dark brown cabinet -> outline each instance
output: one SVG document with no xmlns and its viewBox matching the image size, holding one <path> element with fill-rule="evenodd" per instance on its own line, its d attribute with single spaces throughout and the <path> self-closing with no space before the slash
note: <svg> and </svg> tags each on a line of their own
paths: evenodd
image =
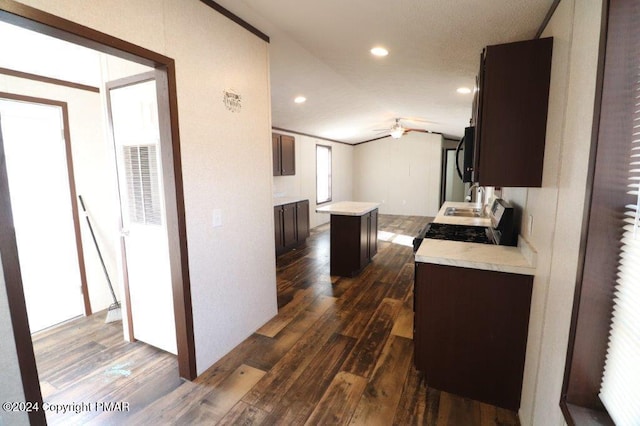
<svg viewBox="0 0 640 426">
<path fill-rule="evenodd" d="M 295 138 L 287 135 L 272 134 L 273 171 L 273 176 L 280 176 L 295 175 Z"/>
<path fill-rule="evenodd" d="M 296 238 L 298 241 L 306 239 L 309 235 L 309 200 L 298 202 L 296 204 L 296 226 L 297 234 Z"/>
<path fill-rule="evenodd" d="M 369 264 L 377 252 L 378 209 L 376 209 L 361 216 L 353 216 L 332 214 L 330 221 L 330 275 L 352 277 L 358 274 L 363 268 Z"/>
<path fill-rule="evenodd" d="M 274 209 L 275 238 L 275 243 L 276 253 L 278 254 L 282 252 L 284 248 L 283 225 L 284 227 L 283 206 L 275 206 Z"/>
<path fill-rule="evenodd" d="M 282 206 L 283 212 L 283 238 L 284 246 L 286 247 L 294 245 L 297 241 L 297 230 L 296 211 L 296 207 L 295 203 Z"/>
<path fill-rule="evenodd" d="M 275 243 L 276 255 L 282 254 L 298 246 L 304 242 L 309 235 L 309 200 L 303 200 L 303 201 L 276 206 L 274 207 L 275 237 Z"/>
<path fill-rule="evenodd" d="M 524 275 L 423 263 L 416 263 L 416 270 L 414 290 L 414 325 L 415 367 L 424 373 L 427 386 L 516 411 L 520 405 L 533 277 Z"/>
<path fill-rule="evenodd" d="M 361 242 L 361 251 L 364 256 L 363 260 L 367 263 L 374 257 L 377 252 L 377 221 L 378 211 L 377 209 L 364 216 L 362 221 L 363 227 L 366 233 L 366 239 L 363 235 Z"/>
<path fill-rule="evenodd" d="M 471 123 L 476 125 L 474 176 L 473 180 L 484 186 L 527 187 L 541 187 L 542 179 L 550 80 L 553 38 L 545 38 L 533 40 L 490 46 L 483 51 L 479 76 L 477 98 L 474 102 L 474 111 Z"/>
</svg>

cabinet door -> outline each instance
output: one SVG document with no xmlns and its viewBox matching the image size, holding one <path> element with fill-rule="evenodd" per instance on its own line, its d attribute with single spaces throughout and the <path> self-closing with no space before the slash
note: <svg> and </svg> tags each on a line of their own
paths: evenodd
<svg viewBox="0 0 640 426">
<path fill-rule="evenodd" d="M 297 203 L 296 204 L 296 212 L 297 234 L 297 241 L 302 241 L 306 239 L 309 235 L 309 201 L 302 201 Z"/>
<path fill-rule="evenodd" d="M 372 211 L 369 215 L 369 259 L 373 258 L 377 252 L 377 241 L 378 219 L 378 209 Z"/>
<path fill-rule="evenodd" d="M 282 174 L 281 169 L 281 150 L 280 135 L 272 134 L 272 144 L 273 166 L 273 176 L 278 176 Z"/>
<path fill-rule="evenodd" d="M 487 47 L 484 62 L 484 74 L 482 78 L 479 147 L 479 181 L 481 185 L 516 187 L 541 187 L 546 131 L 552 51 L 552 38 L 546 38 Z"/>
<path fill-rule="evenodd" d="M 283 229 L 283 210 L 281 205 L 274 207 L 275 242 L 275 246 L 277 254 L 284 246 Z"/>
<path fill-rule="evenodd" d="M 295 175 L 295 140 L 293 137 L 285 135 L 280 135 L 281 145 L 281 175 Z"/>
<path fill-rule="evenodd" d="M 361 216 L 360 227 L 360 263 L 359 267 L 361 268 L 368 264 L 370 258 L 369 253 L 369 240 L 370 218 L 370 213 Z"/>
<path fill-rule="evenodd" d="M 296 209 L 295 202 L 291 204 L 287 204 L 283 206 L 283 237 L 285 246 L 289 246 L 295 244 L 297 240 L 296 231 Z"/>
<path fill-rule="evenodd" d="M 416 263 L 414 334 L 416 368 L 424 372 L 426 384 L 435 388 L 516 411 L 520 405 L 533 277 L 522 275 L 432 264 Z"/>
</svg>

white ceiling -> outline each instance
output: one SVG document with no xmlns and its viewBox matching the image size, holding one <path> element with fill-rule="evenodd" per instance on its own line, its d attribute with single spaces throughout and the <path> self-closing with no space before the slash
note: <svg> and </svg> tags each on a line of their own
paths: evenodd
<svg viewBox="0 0 640 426">
<path fill-rule="evenodd" d="M 270 36 L 270 66 L 273 127 L 354 144 L 387 135 L 376 130 L 390 128 L 397 117 L 418 118 L 427 122 L 403 120 L 402 125 L 440 133 L 450 138 L 460 138 L 469 121 L 473 94 L 457 94 L 456 89 L 462 86 L 473 88 L 483 46 L 533 38 L 555 0 L 321 0 L 215 0 L 221 5 Z M 0 66 L 96 85 L 100 65 L 96 52 L 0 23 L 0 39 L 17 39 L 20 43 L 0 44 Z M 377 44 L 386 47 L 390 53 L 384 58 L 373 57 L 368 51 Z M 51 51 L 58 57 L 65 51 L 69 60 L 42 61 Z M 308 100 L 303 104 L 295 104 L 292 99 L 303 94 Z M 37 55 L 25 55 L 26 46 Z"/>
<path fill-rule="evenodd" d="M 533 38 L 554 1 L 550 0 L 326 0 L 215 0 L 221 5 L 270 36 L 272 123 L 274 127 L 350 143 L 361 142 L 382 136 L 375 129 L 391 127 L 395 117 L 413 117 L 423 119 L 428 123 L 404 121 L 404 127 L 418 127 L 454 138 L 461 137 L 471 115 L 472 94 L 461 95 L 455 91 L 460 86 L 473 88 L 483 46 Z M 382 45 L 391 52 L 384 58 L 373 57 L 368 51 L 376 45 Z M 293 98 L 303 94 L 308 100 L 303 104 L 294 104 Z"/>
</svg>

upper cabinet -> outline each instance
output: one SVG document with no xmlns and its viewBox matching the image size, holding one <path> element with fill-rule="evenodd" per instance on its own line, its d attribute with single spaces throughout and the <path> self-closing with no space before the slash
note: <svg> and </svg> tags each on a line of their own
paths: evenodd
<svg viewBox="0 0 640 426">
<path fill-rule="evenodd" d="M 273 162 L 273 176 L 280 176 L 295 175 L 295 140 L 292 136 L 276 134 L 272 134 Z"/>
<path fill-rule="evenodd" d="M 534 40 L 489 46 L 482 53 L 477 96 L 474 102 L 472 124 L 476 126 L 474 180 L 484 186 L 513 187 L 541 187 L 542 177 L 548 107 L 553 38 L 543 38 Z"/>
</svg>

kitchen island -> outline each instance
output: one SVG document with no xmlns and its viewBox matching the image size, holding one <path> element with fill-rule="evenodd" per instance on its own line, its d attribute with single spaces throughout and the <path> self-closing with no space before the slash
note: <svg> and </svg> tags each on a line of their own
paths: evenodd
<svg viewBox="0 0 640 426">
<path fill-rule="evenodd" d="M 368 265 L 373 257 L 377 252 L 377 225 L 379 203 L 367 202 L 344 201 L 317 208 L 316 212 L 330 214 L 330 274 L 339 276 L 352 277 L 358 274 L 362 269 Z"/>
</svg>

